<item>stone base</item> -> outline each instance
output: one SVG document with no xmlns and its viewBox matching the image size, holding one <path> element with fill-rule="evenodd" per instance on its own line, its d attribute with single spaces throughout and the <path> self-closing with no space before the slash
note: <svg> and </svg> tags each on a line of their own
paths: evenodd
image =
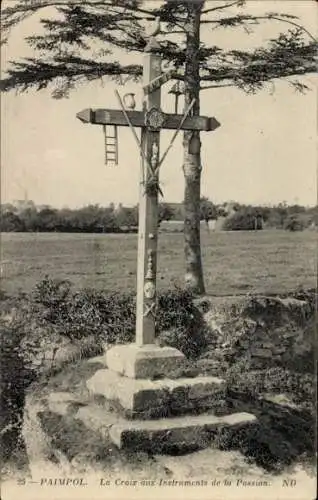
<svg viewBox="0 0 318 500">
<path fill-rule="evenodd" d="M 239 428 L 249 433 L 257 422 L 256 416 L 246 413 L 236 413 L 220 417 L 204 414 L 197 416 L 176 417 L 145 421 L 127 421 L 115 412 L 110 411 L 91 401 L 84 405 L 79 394 L 65 393 L 52 393 L 46 396 L 46 407 L 48 411 L 38 413 L 44 431 L 48 433 L 48 437 L 55 442 L 58 434 L 60 442 L 64 442 L 76 430 L 78 436 L 82 431 L 83 439 L 82 449 L 85 450 L 85 442 L 90 450 L 102 455 L 107 449 L 107 454 L 111 452 L 112 444 L 121 449 L 128 449 L 155 454 L 166 453 L 179 455 L 188 451 L 210 447 L 218 447 L 220 442 L 217 438 L 225 433 L 227 440 L 231 440 Z M 79 443 L 71 442 L 68 447 L 63 447 L 63 452 L 71 458 L 78 452 Z M 193 454 L 187 460 L 193 460 Z M 52 426 L 52 421 L 57 423 Z M 44 425 L 47 419 L 48 425 Z M 119 456 L 115 455 L 117 461 Z"/>
<path fill-rule="evenodd" d="M 207 415 L 180 417 L 149 421 L 128 422 L 124 424 L 115 424 L 110 427 L 109 432 L 110 438 L 117 447 L 123 449 L 131 449 L 141 451 L 149 451 L 157 453 L 192 450 L 200 448 L 205 448 L 213 443 L 215 435 L 223 431 L 231 429 L 233 433 L 239 428 L 256 424 L 257 420 L 255 416 L 247 413 L 237 413 L 222 417 L 218 417 L 211 415 Z"/>
<path fill-rule="evenodd" d="M 170 347 L 160 347 L 152 344 L 141 346 L 133 344 L 115 346 L 106 352 L 106 364 L 109 369 L 131 378 L 140 379 L 168 378 L 173 371 L 184 363 L 185 357 L 181 352 L 174 348 Z"/>
<path fill-rule="evenodd" d="M 104 398 L 106 401 L 114 403 L 114 408 L 122 410 L 123 415 L 127 418 L 156 418 L 188 413 L 198 413 L 217 406 L 224 395 L 225 385 L 223 380 L 215 377 L 206 376 L 190 378 L 147 380 L 138 380 L 122 376 L 114 371 L 107 369 L 100 369 L 85 383 L 91 395 Z"/>
</svg>

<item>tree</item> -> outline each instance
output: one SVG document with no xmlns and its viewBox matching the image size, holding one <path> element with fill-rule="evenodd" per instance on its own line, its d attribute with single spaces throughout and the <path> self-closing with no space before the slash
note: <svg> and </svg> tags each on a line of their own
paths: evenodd
<svg viewBox="0 0 318 500">
<path fill-rule="evenodd" d="M 261 211 L 256 207 L 246 206 L 248 207 L 242 207 L 226 219 L 223 226 L 224 230 L 259 230 L 263 229 L 263 219 Z"/>
<path fill-rule="evenodd" d="M 28 207 L 21 211 L 20 210 L 19 216 L 22 222 L 24 227 L 24 231 L 29 232 L 33 232 L 38 231 L 38 213 L 37 209 L 34 205 L 33 207 Z"/>
<path fill-rule="evenodd" d="M 284 201 L 283 203 L 279 203 L 276 207 L 275 205 L 273 212 L 274 224 L 277 228 L 283 228 L 285 223 L 285 221 L 288 215 L 288 210 L 287 205 Z"/>
<path fill-rule="evenodd" d="M 37 223 L 38 225 L 37 229 L 42 232 L 48 232 L 56 230 L 56 229 L 58 222 L 58 212 L 56 209 L 48 208 L 43 208 L 45 209 L 40 210 L 37 215 Z"/>
<path fill-rule="evenodd" d="M 169 204 L 165 203 L 160 203 L 158 209 L 158 226 L 160 225 L 163 220 L 168 221 L 172 219 L 174 215 L 174 211 L 172 207 Z"/>
<path fill-rule="evenodd" d="M 138 212 L 137 207 L 125 207 L 121 205 L 123 204 L 119 204 L 119 206 L 116 211 L 115 214 L 115 220 L 118 227 L 121 228 L 125 227 L 128 228 L 136 228 L 138 225 Z"/>
<path fill-rule="evenodd" d="M 298 231 L 302 231 L 305 227 L 305 220 L 298 214 L 291 214 L 287 216 L 285 221 L 284 222 L 284 229 L 288 230 L 292 232 Z"/>
<path fill-rule="evenodd" d="M 203 196 L 200 200 L 200 220 L 204 220 L 206 222 L 207 228 L 210 228 L 208 224 L 210 220 L 216 220 L 218 217 L 218 212 L 217 208 L 208 198 L 204 197 Z"/>
<path fill-rule="evenodd" d="M 89 205 L 75 211 L 73 220 L 74 226 L 77 231 L 91 233 L 113 232 L 118 229 L 117 223 L 115 219 L 115 215 L 112 207 L 103 208 L 96 205 Z"/>
<path fill-rule="evenodd" d="M 0 224 L 0 228 L 1 232 L 19 232 L 24 230 L 24 226 L 23 222 L 18 215 L 10 211 L 6 211 L 2 213 L 1 212 Z"/>
<path fill-rule="evenodd" d="M 167 0 L 149 4 L 139 0 L 18 0 L 14 4 L 9 1 L 2 11 L 2 24 L 3 42 L 7 41 L 11 29 L 29 16 L 40 12 L 44 34 L 36 34 L 27 40 L 31 47 L 39 51 L 39 56 L 13 62 L 1 84 L 2 90 L 25 90 L 31 87 L 41 89 L 53 84 L 53 97 L 58 98 L 67 95 L 72 88 L 81 83 L 94 79 L 109 77 L 119 82 L 139 79 L 143 70 L 139 64 L 122 64 L 113 58 L 113 49 L 123 49 L 133 53 L 142 53 L 146 43 L 145 22 L 159 16 L 163 26 L 164 39 L 161 44 L 161 52 L 164 60 L 182 72 L 175 73 L 175 79 L 184 81 L 185 107 L 195 98 L 192 114 L 198 115 L 200 111 L 200 90 L 225 86 L 235 86 L 248 92 L 253 92 L 277 78 L 288 78 L 316 71 L 316 41 L 306 29 L 299 25 L 295 16 L 284 13 L 265 13 L 259 16 L 249 14 L 244 10 L 245 0 L 218 0 L 211 2 L 200 0 Z M 201 161 L 199 133 L 186 131 L 184 135 L 184 149 L 183 168 L 185 179 L 184 208 L 184 226 L 186 270 L 186 281 L 190 289 L 198 293 L 204 293 L 204 285 L 200 245 L 200 213 Z M 257 24 L 268 21 L 285 23 L 287 29 L 267 45 L 250 51 L 228 50 L 203 44 L 200 35 L 200 28 L 204 24 L 214 28 L 243 28 L 249 33 Z M 307 87 L 300 79 L 289 81 L 297 90 L 304 91 Z M 47 19 L 45 10 L 47 6 L 56 7 L 57 17 Z M 105 47 L 96 53 L 96 43 L 102 43 Z"/>
</svg>

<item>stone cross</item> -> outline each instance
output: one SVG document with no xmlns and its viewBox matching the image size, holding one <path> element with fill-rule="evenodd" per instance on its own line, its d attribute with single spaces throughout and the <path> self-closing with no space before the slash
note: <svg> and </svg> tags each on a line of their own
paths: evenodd
<svg viewBox="0 0 318 500">
<path fill-rule="evenodd" d="M 136 325 L 136 346 L 154 345 L 155 341 L 156 276 L 157 272 L 157 248 L 158 216 L 159 168 L 164 158 L 160 158 L 160 130 L 165 129 L 174 129 L 176 133 L 180 130 L 213 131 L 220 125 L 215 118 L 163 113 L 161 109 L 161 86 L 174 76 L 172 71 L 162 72 L 161 65 L 160 46 L 156 38 L 158 28 L 150 37 L 144 51 L 143 66 L 143 90 L 144 98 L 142 111 L 138 111 L 125 109 L 117 92 L 122 109 L 85 109 L 76 115 L 82 122 L 102 125 L 129 126 L 132 131 L 140 149 L 141 159 L 141 176 L 139 200 L 138 260 L 137 265 L 137 302 Z M 141 128 L 141 140 L 139 141 L 135 131 L 135 127 Z"/>
</svg>

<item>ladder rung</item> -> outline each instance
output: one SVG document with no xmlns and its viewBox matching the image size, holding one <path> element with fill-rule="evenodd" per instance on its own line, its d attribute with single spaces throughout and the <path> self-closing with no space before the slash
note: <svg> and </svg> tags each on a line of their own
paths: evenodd
<svg viewBox="0 0 318 500">
<path fill-rule="evenodd" d="M 105 163 L 107 164 L 118 165 L 118 134 L 117 127 L 109 125 L 107 128 L 105 124 L 104 128 L 105 140 Z"/>
</svg>

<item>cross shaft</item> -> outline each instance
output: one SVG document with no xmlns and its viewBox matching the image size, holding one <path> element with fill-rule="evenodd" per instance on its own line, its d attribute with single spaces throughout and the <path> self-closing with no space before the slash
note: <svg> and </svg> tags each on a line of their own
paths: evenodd
<svg viewBox="0 0 318 500">
<path fill-rule="evenodd" d="M 107 125 L 130 127 L 141 153 L 141 164 L 139 204 L 138 248 L 137 271 L 137 300 L 136 323 L 136 345 L 141 347 L 155 342 L 156 277 L 157 273 L 157 249 L 158 215 L 159 169 L 176 136 L 180 130 L 203 131 L 213 131 L 221 125 L 214 117 L 198 116 L 190 116 L 191 106 L 185 111 L 184 115 L 163 113 L 160 108 L 161 104 L 161 85 L 171 78 L 171 73 L 165 74 L 161 72 L 161 57 L 158 52 L 158 44 L 154 37 L 151 37 L 144 53 L 143 68 L 143 88 L 144 92 L 143 111 L 126 110 L 117 91 L 117 96 L 122 109 L 84 109 L 76 115 L 82 122 L 106 126 Z M 162 129 L 176 130 L 168 148 L 160 160 L 159 154 L 160 144 L 160 133 Z M 141 140 L 136 136 L 135 127 L 141 128 Z"/>
</svg>

